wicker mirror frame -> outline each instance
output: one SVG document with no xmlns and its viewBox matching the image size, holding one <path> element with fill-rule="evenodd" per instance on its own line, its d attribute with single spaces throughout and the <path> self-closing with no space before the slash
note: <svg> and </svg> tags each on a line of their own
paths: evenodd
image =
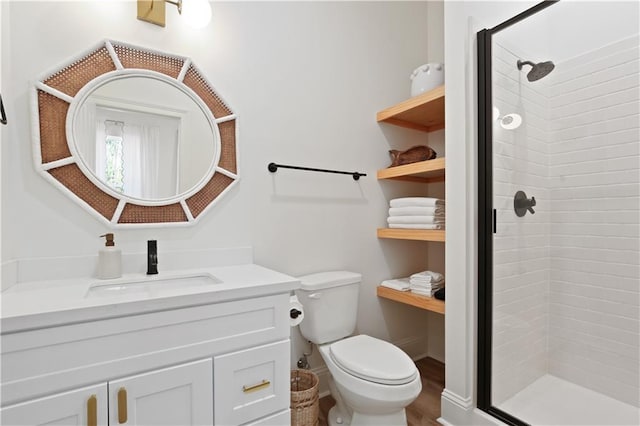
<svg viewBox="0 0 640 426">
<path fill-rule="evenodd" d="M 238 182 L 239 176 L 237 156 L 237 117 L 227 104 L 189 58 L 164 53 L 110 40 L 105 40 L 64 64 L 44 74 L 35 84 L 32 91 L 33 127 L 33 154 L 36 169 L 40 174 L 102 222 L 112 227 L 182 226 L 194 224 L 224 195 Z M 216 154 L 208 173 L 198 184 L 188 191 L 175 197 L 161 200 L 144 200 L 130 197 L 115 191 L 97 178 L 82 161 L 73 140 L 73 114 L 86 96 L 98 82 L 131 75 L 149 77 L 165 81 L 187 94 L 203 108 L 212 126 L 216 147 Z"/>
</svg>

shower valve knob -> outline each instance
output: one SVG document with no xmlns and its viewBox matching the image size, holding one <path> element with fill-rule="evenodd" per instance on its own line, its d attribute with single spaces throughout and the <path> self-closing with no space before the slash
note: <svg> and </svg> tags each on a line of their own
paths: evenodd
<svg viewBox="0 0 640 426">
<path fill-rule="evenodd" d="M 527 198 L 526 194 L 522 191 L 517 191 L 514 197 L 514 211 L 518 217 L 523 217 L 527 211 L 535 215 L 535 211 L 532 206 L 536 206 L 536 202 L 535 197 Z"/>
<path fill-rule="evenodd" d="M 534 214 L 535 212 L 532 207 L 535 206 L 536 206 L 536 202 L 535 197 L 531 197 L 530 203 L 527 209 L 531 214 Z"/>
</svg>

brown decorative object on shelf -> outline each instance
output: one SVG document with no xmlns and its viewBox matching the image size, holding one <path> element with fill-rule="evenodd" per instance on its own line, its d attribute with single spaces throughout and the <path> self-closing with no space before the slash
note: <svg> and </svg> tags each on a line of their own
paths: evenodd
<svg viewBox="0 0 640 426">
<path fill-rule="evenodd" d="M 388 150 L 392 160 L 392 164 L 388 167 L 393 167 L 403 165 L 429 160 L 435 159 L 437 155 L 435 151 L 430 147 L 426 145 L 417 145 L 404 151 L 394 150 Z"/>
</svg>

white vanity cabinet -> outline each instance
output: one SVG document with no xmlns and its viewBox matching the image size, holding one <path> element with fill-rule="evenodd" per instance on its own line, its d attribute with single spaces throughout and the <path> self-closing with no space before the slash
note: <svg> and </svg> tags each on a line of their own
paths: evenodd
<svg viewBox="0 0 640 426">
<path fill-rule="evenodd" d="M 187 425 L 281 425 L 289 423 L 290 326 L 288 321 L 289 289 L 280 293 L 222 302 L 120 315 L 118 305 L 103 305 L 98 318 L 24 330 L 2 331 L 1 362 L 2 370 L 0 424 L 5 425 Z"/>
</svg>

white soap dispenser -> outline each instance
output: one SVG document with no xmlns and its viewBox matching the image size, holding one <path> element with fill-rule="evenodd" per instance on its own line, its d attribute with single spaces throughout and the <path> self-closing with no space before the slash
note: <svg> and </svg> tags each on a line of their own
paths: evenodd
<svg viewBox="0 0 640 426">
<path fill-rule="evenodd" d="M 106 237 L 105 247 L 98 252 L 98 268 L 97 275 L 99 279 L 112 279 L 121 277 L 121 250 L 115 247 L 114 237 L 114 233 L 108 233 L 100 236 L 101 237 Z"/>
</svg>

